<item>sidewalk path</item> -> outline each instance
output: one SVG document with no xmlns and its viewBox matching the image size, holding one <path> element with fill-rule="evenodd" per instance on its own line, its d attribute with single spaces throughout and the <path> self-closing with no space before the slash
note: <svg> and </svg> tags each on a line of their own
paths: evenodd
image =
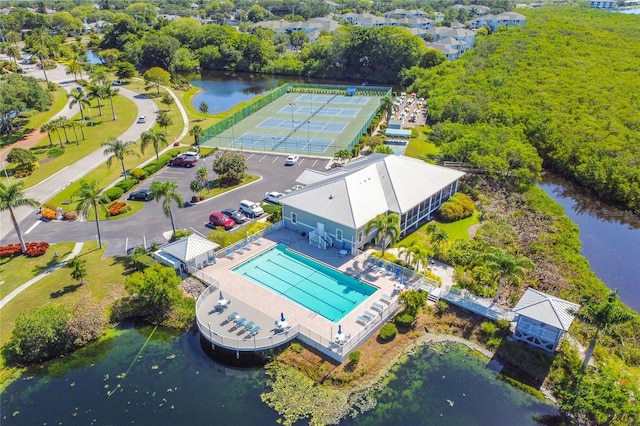
<svg viewBox="0 0 640 426">
<path fill-rule="evenodd" d="M 103 154 L 104 149 L 100 148 L 77 162 L 62 169 L 36 185 L 25 190 L 23 195 L 27 198 L 32 198 L 42 203 L 52 197 L 60 191 L 87 174 L 94 169 L 107 161 L 108 157 Z M 138 115 L 145 115 L 149 118 L 148 122 L 143 124 L 135 123 L 117 139 L 125 141 L 137 140 L 143 132 L 151 128 L 156 117 L 156 104 L 150 99 L 145 96 L 120 86 L 119 94 L 130 99 L 137 105 Z M 0 240 L 6 238 L 8 234 L 13 233 L 13 226 L 8 214 L 3 214 L 0 218 Z M 48 74 L 50 81 L 66 84 L 70 84 L 63 68 L 61 73 L 58 66 L 57 74 Z M 34 213 L 34 209 L 27 207 L 22 207 L 14 210 L 19 223 Z M 184 118 L 186 118 L 186 114 L 182 105 L 178 103 Z M 178 97 L 171 92 L 175 100 Z M 182 134 L 186 134 L 184 128 Z M 187 122 L 185 128 L 189 126 Z"/>
<path fill-rule="evenodd" d="M 84 242 L 76 243 L 71 253 L 61 262 L 57 264 L 43 273 L 38 275 L 20 286 L 11 292 L 6 296 L 0 300 L 0 309 L 3 307 L 15 297 L 22 292 L 51 273 L 60 268 L 66 265 L 68 261 L 77 256 L 81 251 L 83 247 Z"/>
</svg>

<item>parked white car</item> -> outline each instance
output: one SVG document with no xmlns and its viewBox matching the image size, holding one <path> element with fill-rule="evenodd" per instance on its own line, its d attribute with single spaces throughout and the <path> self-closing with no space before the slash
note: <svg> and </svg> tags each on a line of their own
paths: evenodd
<svg viewBox="0 0 640 426">
<path fill-rule="evenodd" d="M 253 217 L 252 218 L 261 216 L 265 212 L 259 204 L 252 201 L 246 200 L 242 200 L 239 205 L 239 210 L 249 217 Z"/>
<path fill-rule="evenodd" d="M 299 159 L 299 156 L 297 155 L 289 155 L 285 162 L 285 165 L 292 165 L 296 164 Z"/>
<path fill-rule="evenodd" d="M 284 195 L 283 193 L 272 191 L 273 192 L 269 192 L 265 193 L 265 201 L 276 204 L 279 204 L 280 200 Z"/>
</svg>

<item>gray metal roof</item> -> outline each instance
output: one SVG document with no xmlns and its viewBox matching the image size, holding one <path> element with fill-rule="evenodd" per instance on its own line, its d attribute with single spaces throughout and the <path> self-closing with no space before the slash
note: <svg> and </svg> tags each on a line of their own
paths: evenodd
<svg viewBox="0 0 640 426">
<path fill-rule="evenodd" d="M 184 262 L 194 259 L 199 256 L 218 249 L 220 245 L 210 241 L 196 234 L 192 234 L 192 235 L 169 244 L 161 248 L 161 251 L 170 255 Z"/>
<path fill-rule="evenodd" d="M 580 305 L 564 300 L 530 288 L 528 288 L 525 293 L 512 310 L 514 312 L 566 331 L 568 330 L 575 317 L 569 312 L 579 310 Z"/>
<path fill-rule="evenodd" d="M 402 156 L 379 154 L 373 154 L 350 162 L 339 168 L 323 173 L 305 171 L 297 180 L 307 182 L 307 186 L 290 194 L 280 201 L 283 205 L 321 217 L 333 222 L 356 229 L 364 225 L 376 216 L 389 211 L 402 214 L 463 176 L 463 172 L 429 164 L 424 161 Z"/>
</svg>

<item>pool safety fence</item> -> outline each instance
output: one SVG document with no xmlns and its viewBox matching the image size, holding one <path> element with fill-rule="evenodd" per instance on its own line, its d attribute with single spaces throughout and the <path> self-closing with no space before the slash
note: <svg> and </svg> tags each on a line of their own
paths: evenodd
<svg viewBox="0 0 640 426">
<path fill-rule="evenodd" d="M 363 327 L 358 330 L 345 330 L 350 337 L 344 343 L 338 344 L 332 339 L 337 331 L 338 325 L 322 331 L 314 330 L 298 323 L 285 331 L 265 336 L 254 335 L 250 338 L 238 338 L 220 335 L 213 330 L 210 323 L 205 323 L 196 315 L 197 324 L 201 335 L 214 345 L 228 349 L 244 352 L 266 350 L 280 346 L 296 338 L 304 343 L 342 363 L 351 351 L 355 349 L 377 330 L 383 324 L 399 311 L 401 307 L 396 296 L 386 309 L 374 317 Z M 196 312 L 200 307 L 206 298 L 219 289 L 214 286 L 209 286 L 201 293 L 196 302 Z"/>
</svg>

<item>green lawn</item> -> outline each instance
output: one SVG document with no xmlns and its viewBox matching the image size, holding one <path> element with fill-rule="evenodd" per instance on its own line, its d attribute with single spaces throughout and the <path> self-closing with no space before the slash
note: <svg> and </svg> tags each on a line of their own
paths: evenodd
<svg viewBox="0 0 640 426">
<path fill-rule="evenodd" d="M 434 221 L 428 223 L 435 223 L 448 233 L 449 241 L 460 239 L 469 240 L 468 228 L 473 225 L 479 223 L 480 212 L 476 211 L 471 217 L 449 223 L 445 223 Z M 427 223 L 420 228 L 403 239 L 393 246 L 396 247 L 408 245 L 415 240 L 428 241 L 429 237 L 426 231 Z"/>
<path fill-rule="evenodd" d="M 72 130 L 66 130 L 71 144 L 66 144 L 63 131 L 61 132 L 65 153 L 57 158 L 47 158 L 47 153 L 50 148 L 50 144 L 47 136 L 31 150 L 39 157 L 40 164 L 33 174 L 24 179 L 25 188 L 36 184 L 65 167 L 79 160 L 94 151 L 100 148 L 100 145 L 110 137 L 117 137 L 123 133 L 136 121 L 137 109 L 132 101 L 122 96 L 116 96 L 114 100 L 114 106 L 117 112 L 118 119 L 113 122 L 111 114 L 110 107 L 103 107 L 104 116 L 98 117 L 96 107 L 93 118 L 94 126 L 84 127 L 85 140 L 80 140 L 77 146 L 75 142 L 75 136 Z M 57 133 L 53 132 L 52 137 L 55 146 L 59 146 Z M 71 120 L 80 120 L 79 114 Z M 81 133 L 78 129 L 78 138 L 81 139 Z"/>
<path fill-rule="evenodd" d="M 67 243 L 60 243 L 51 245 L 43 256 L 35 257 L 18 256 L 13 258 L 8 258 L 0 259 L 0 271 L 1 281 L 5 281 L 0 286 L 0 298 L 3 298 L 16 288 L 23 284 L 30 279 L 45 271 L 57 263 L 54 259 L 54 253 L 57 252 L 61 260 L 71 253 L 74 243 L 69 242 Z"/>
<path fill-rule="evenodd" d="M 430 132 L 430 128 L 426 125 L 417 127 L 419 132 L 419 136 L 410 140 L 404 154 L 405 156 L 422 159 L 429 162 L 434 162 L 434 158 L 439 152 L 439 148 L 434 144 L 428 141 L 427 135 L 425 132 Z"/>
<path fill-rule="evenodd" d="M 87 260 L 87 274 L 86 284 L 79 286 L 70 277 L 70 268 L 61 268 L 53 272 L 24 291 L 2 308 L 2 329 L 0 335 L 0 347 L 8 342 L 17 317 L 19 313 L 33 308 L 51 305 L 64 306 L 71 310 L 86 300 L 93 303 L 108 303 L 123 293 L 123 266 L 112 258 L 103 258 L 104 250 L 98 250 L 96 241 L 85 242 L 80 258 Z M 31 271 L 26 271 L 18 277 L 18 281 L 26 281 Z M 46 254 L 52 253 L 50 248 Z"/>
</svg>

